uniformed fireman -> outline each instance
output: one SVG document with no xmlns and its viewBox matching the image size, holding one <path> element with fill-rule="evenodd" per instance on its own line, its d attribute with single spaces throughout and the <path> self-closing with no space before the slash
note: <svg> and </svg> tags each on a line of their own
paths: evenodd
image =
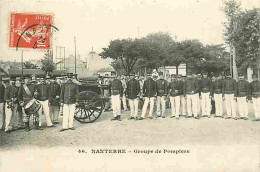
<svg viewBox="0 0 260 172">
<path fill-rule="evenodd" d="M 54 76 L 53 75 L 50 81 L 49 88 L 49 106 L 51 119 L 53 124 L 57 124 L 60 122 L 58 122 L 60 107 L 60 94 L 61 88 L 57 81 L 56 81 Z"/>
<path fill-rule="evenodd" d="M 253 80 L 250 84 L 250 98 L 252 98 L 254 113 L 255 117 L 255 121 L 260 121 L 260 80 L 258 78 L 257 74 L 253 74 Z"/>
<path fill-rule="evenodd" d="M 233 79 L 232 78 L 230 74 L 228 74 L 223 82 L 223 99 L 225 102 L 226 106 L 227 116 L 226 118 L 232 118 L 236 120 L 237 119 L 236 114 L 236 102 L 237 88 L 237 84 L 235 80 Z"/>
<path fill-rule="evenodd" d="M 172 112 L 171 117 L 172 118 L 176 116 L 176 119 L 179 119 L 180 111 L 180 104 L 181 102 L 180 97 L 183 93 L 183 82 L 181 82 L 180 77 L 180 76 L 173 75 L 172 81 L 170 82 L 169 86 L 169 90 L 170 98 L 171 108 Z"/>
<path fill-rule="evenodd" d="M 186 116 L 187 114 L 187 102 L 184 96 L 184 94 L 182 94 L 181 96 L 180 94 L 181 104 L 181 114 L 182 116 Z M 186 80 L 186 76 L 184 75 L 182 75 L 180 79 L 180 80 L 182 84 L 183 85 Z"/>
<path fill-rule="evenodd" d="M 205 116 L 209 118 L 210 116 L 211 110 L 211 106 L 212 90 L 212 82 L 210 78 L 209 79 L 206 72 L 204 73 L 203 74 L 203 78 L 199 81 L 200 91 L 201 106 L 202 112 L 202 116 Z"/>
<path fill-rule="evenodd" d="M 129 101 L 130 110 L 131 112 L 129 120 L 130 119 L 136 119 L 137 121 L 138 113 L 138 98 L 140 95 L 140 85 L 139 81 L 135 79 L 134 74 L 130 74 L 130 79 L 127 83 L 126 92 L 127 97 Z"/>
<path fill-rule="evenodd" d="M 239 75 L 239 81 L 237 83 L 237 95 L 238 111 L 241 119 L 248 119 L 248 103 L 250 91 L 249 88 L 249 82 L 245 80 L 245 78 L 243 74 L 241 72 Z"/>
<path fill-rule="evenodd" d="M 167 95 L 168 85 L 167 81 L 164 79 L 163 72 L 159 72 L 159 79 L 157 80 L 156 81 L 157 100 L 157 117 L 156 115 L 157 119 L 159 117 L 165 118 L 165 108 Z"/>
<path fill-rule="evenodd" d="M 150 77 L 152 76 L 148 74 L 147 77 L 148 78 L 144 81 L 143 90 L 144 104 L 142 110 L 141 118 L 140 118 L 141 120 L 145 118 L 146 113 L 148 105 L 150 105 L 150 108 L 148 116 L 151 120 L 153 118 L 154 102 L 154 101 L 156 94 L 156 82 Z"/>
<path fill-rule="evenodd" d="M 29 102 L 31 100 L 35 97 L 35 85 L 30 82 L 31 81 L 30 77 L 26 77 L 24 80 L 24 82 L 20 88 L 19 87 L 18 94 L 18 99 L 20 106 L 22 106 L 23 117 L 23 121 L 24 121 L 26 127 L 25 129 L 28 133 L 30 130 L 29 120 L 31 115 L 31 114 L 28 113 L 24 108 Z M 39 125 L 39 113 L 37 112 L 33 114 L 32 115 L 33 121 L 36 130 L 42 130 L 42 129 Z"/>
<path fill-rule="evenodd" d="M 123 94 L 122 101 L 124 110 L 127 111 L 128 110 L 127 103 L 126 95 L 127 83 L 126 79 L 124 75 L 122 75 L 120 79 L 121 79 L 122 84 L 123 88 Z"/>
<path fill-rule="evenodd" d="M 199 86 L 198 81 L 193 78 L 192 79 L 191 71 L 187 71 L 187 78 L 184 83 L 183 86 L 183 90 L 184 96 L 187 102 L 187 117 L 191 117 L 192 115 L 193 114 L 196 119 L 199 119 L 198 114 L 198 95 L 197 95 L 199 90 Z"/>
<path fill-rule="evenodd" d="M 40 83 L 35 87 L 36 95 L 36 99 L 41 103 L 41 107 L 38 112 L 40 117 L 41 117 L 43 112 L 44 112 L 46 119 L 47 127 L 52 127 L 53 125 L 50 117 L 49 102 L 49 86 L 46 82 L 46 79 L 43 77 L 40 78 Z M 40 125 L 41 127 L 41 124 Z"/>
<path fill-rule="evenodd" d="M 75 109 L 77 105 L 77 101 L 78 97 L 77 95 L 79 92 L 79 90 L 78 85 L 73 82 L 72 81 L 73 75 L 72 73 L 68 73 L 67 75 L 68 79 L 66 83 L 63 84 L 61 90 L 60 99 L 61 107 L 63 107 L 63 116 L 62 129 L 59 131 L 61 132 L 65 131 L 69 129 L 71 130 L 75 130 L 75 127 L 73 127 L 73 123 L 74 117 Z"/>
<path fill-rule="evenodd" d="M 13 129 L 15 113 L 14 115 L 13 111 L 14 113 L 13 108 L 13 104 L 12 100 L 13 94 L 13 87 L 11 83 L 10 85 L 10 78 L 8 77 L 9 78 L 5 78 L 4 82 L 5 86 L 5 90 L 4 99 L 6 104 L 5 107 L 5 131 L 6 133 L 10 133 Z"/>
<path fill-rule="evenodd" d="M 119 78 L 119 76 L 116 76 L 109 84 L 110 96 L 111 94 L 111 100 L 113 112 L 113 118 L 110 120 L 114 121 L 116 120 L 121 121 L 121 101 L 123 94 L 123 88 L 122 83 Z"/>
<path fill-rule="evenodd" d="M 215 101 L 215 113 L 216 117 L 224 118 L 223 117 L 223 101 L 222 97 L 223 87 L 223 80 L 221 75 L 220 74 L 212 84 L 212 91 L 211 89 L 213 98 Z"/>
</svg>

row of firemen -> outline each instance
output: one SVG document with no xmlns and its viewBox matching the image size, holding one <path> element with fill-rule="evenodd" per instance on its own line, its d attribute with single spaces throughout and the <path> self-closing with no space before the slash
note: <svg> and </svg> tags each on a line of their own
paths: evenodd
<svg viewBox="0 0 260 172">
<path fill-rule="evenodd" d="M 66 79 L 62 79 L 53 77 L 49 78 L 37 78 L 37 80 L 33 77 L 25 77 L 22 79 L 15 79 L 5 78 L 2 83 L 2 79 L 0 76 L 0 129 L 8 133 L 12 132 L 13 130 L 20 129 L 26 129 L 26 131 L 30 131 L 30 126 L 29 122 L 31 116 L 36 130 L 42 130 L 42 125 L 41 116 L 44 112 L 46 120 L 47 127 L 52 127 L 56 124 L 58 124 L 58 120 L 60 112 L 63 113 L 62 131 L 69 129 L 74 130 L 73 123 L 75 108 L 76 100 L 76 96 L 78 92 L 78 88 L 77 84 L 73 82 L 73 75 L 69 74 Z M 34 113 L 30 114 L 26 108 L 29 104 L 33 109 L 33 105 L 37 108 L 38 103 L 40 108 Z M 31 102 L 36 103 L 36 104 L 31 104 Z"/>
<path fill-rule="evenodd" d="M 248 101 L 252 101 L 256 121 L 260 119 L 260 82 L 257 77 L 257 75 L 253 75 L 253 82 L 249 83 L 241 73 L 239 76 L 239 80 L 237 83 L 230 75 L 226 75 L 226 78 L 220 75 L 213 78 L 213 80 L 208 77 L 206 73 L 204 73 L 201 79 L 193 76 L 189 70 L 186 77 L 178 75 L 172 75 L 170 79 L 165 79 L 163 73 L 148 75 L 148 78 L 143 82 L 131 74 L 128 81 L 123 78 L 118 77 L 109 83 L 110 87 L 111 102 L 113 111 L 114 118 L 111 120 L 121 120 L 121 102 L 123 102 L 123 108 L 126 109 L 126 100 L 128 98 L 131 114 L 129 119 L 137 119 L 141 120 L 145 118 L 148 105 L 150 105 L 149 118 L 153 118 L 153 113 L 154 103 L 156 100 L 156 117 L 165 117 L 165 110 L 168 98 L 170 100 L 171 112 L 171 117 L 176 117 L 178 120 L 180 115 L 188 117 L 194 116 L 197 120 L 201 116 L 210 117 L 213 108 L 214 108 L 216 117 L 224 118 L 223 107 L 223 103 L 225 103 L 227 116 L 226 118 L 238 119 L 236 113 L 237 109 L 236 104 L 238 104 L 238 111 L 241 119 L 248 119 Z M 138 118 L 138 107 L 140 98 L 144 100 L 141 116 Z M 213 107 L 212 101 L 216 105 Z"/>
</svg>

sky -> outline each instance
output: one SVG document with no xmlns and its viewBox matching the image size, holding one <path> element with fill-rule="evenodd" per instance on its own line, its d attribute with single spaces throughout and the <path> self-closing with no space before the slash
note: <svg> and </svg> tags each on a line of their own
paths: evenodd
<svg viewBox="0 0 260 172">
<path fill-rule="evenodd" d="M 8 47 L 9 27 L 10 12 L 39 13 L 41 14 L 50 13 L 54 15 L 54 24 L 60 31 L 53 33 L 53 47 L 62 46 L 66 46 L 66 55 L 74 54 L 74 37 L 76 37 L 77 47 L 77 53 L 84 57 L 90 52 L 93 46 L 95 52 L 100 53 L 103 47 L 107 47 L 112 39 L 134 38 L 143 37 L 151 33 L 160 31 L 169 33 L 179 41 L 187 39 L 198 39 L 204 44 L 224 44 L 223 33 L 225 17 L 221 9 L 224 0 L 51 0 L 0 0 L 0 60 L 9 61 L 20 61 L 21 54 L 21 50 L 16 50 Z M 35 59 L 41 59 L 44 52 L 39 50 L 26 50 L 24 53 L 24 60 Z M 241 0 L 241 6 L 245 9 L 260 8 L 260 0 Z"/>
</svg>

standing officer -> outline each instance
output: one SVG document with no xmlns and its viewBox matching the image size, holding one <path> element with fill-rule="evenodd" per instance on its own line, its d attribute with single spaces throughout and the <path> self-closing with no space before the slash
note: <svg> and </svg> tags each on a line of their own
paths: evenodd
<svg viewBox="0 0 260 172">
<path fill-rule="evenodd" d="M 193 79 L 190 71 L 187 71 L 187 78 L 183 85 L 183 90 L 184 96 L 187 102 L 187 107 L 188 117 L 193 115 L 191 114 L 193 114 L 196 119 L 199 119 L 198 114 L 198 98 L 197 93 L 198 95 L 199 85 L 198 83 L 194 78 Z"/>
<path fill-rule="evenodd" d="M 171 83 L 169 85 L 170 100 L 171 104 L 172 113 L 171 118 L 175 117 L 176 115 L 176 119 L 179 119 L 180 109 L 180 96 L 182 95 L 183 91 L 183 84 L 180 80 L 180 79 L 179 75 L 177 79 L 176 75 L 173 75 L 173 77 Z"/>
<path fill-rule="evenodd" d="M 24 84 L 19 88 L 18 93 L 18 100 L 21 107 L 22 105 L 23 116 L 23 120 L 25 124 L 26 128 L 25 128 L 28 133 L 30 130 L 29 121 L 31 114 L 28 113 L 24 108 L 29 102 L 31 100 L 35 97 L 35 85 L 31 83 L 30 82 L 30 77 L 28 77 L 24 79 Z M 36 130 L 41 130 L 43 129 L 39 127 L 39 114 L 37 111 L 34 115 L 33 113 L 33 122 L 35 126 Z"/>
<path fill-rule="evenodd" d="M 0 130 L 4 131 L 5 116 L 4 111 L 5 103 L 4 99 L 5 87 L 2 83 L 2 78 L 0 75 Z"/>
<path fill-rule="evenodd" d="M 10 133 L 12 130 L 14 126 L 14 117 L 15 117 L 13 105 L 13 100 L 12 102 L 13 98 L 13 87 L 10 83 L 10 78 L 6 78 L 5 83 L 5 92 L 4 97 L 6 105 L 5 106 L 5 131 L 6 133 Z"/>
<path fill-rule="evenodd" d="M 212 87 L 212 83 L 210 78 L 208 78 L 206 71 L 203 75 L 203 77 L 199 82 L 200 90 L 200 94 L 202 95 L 200 95 L 202 111 L 202 116 L 208 116 L 206 117 L 210 118 L 211 109 Z"/>
<path fill-rule="evenodd" d="M 146 111 L 149 103 L 150 106 L 149 115 L 148 115 L 151 120 L 153 117 L 154 101 L 154 99 L 156 95 L 156 83 L 151 77 L 151 75 L 147 75 L 147 80 L 144 81 L 143 90 L 144 103 L 142 111 L 142 114 L 140 120 L 144 119 L 146 114 Z"/>
<path fill-rule="evenodd" d="M 212 90 L 211 96 L 212 94 L 214 101 L 215 99 L 215 111 L 216 117 L 219 117 L 223 118 L 223 103 L 222 99 L 223 85 L 223 80 L 221 75 L 220 74 L 212 84 L 212 88 L 211 92 Z"/>
<path fill-rule="evenodd" d="M 121 80 L 123 88 L 123 95 L 122 99 L 123 105 L 124 110 L 127 111 L 128 110 L 127 105 L 126 95 L 127 83 L 125 76 L 122 75 L 121 78 Z"/>
<path fill-rule="evenodd" d="M 184 96 L 184 95 L 183 93 L 180 97 L 181 101 L 181 114 L 182 116 L 186 116 L 187 114 L 187 104 L 186 100 Z M 184 75 L 182 76 L 181 76 L 180 80 L 182 84 L 183 85 L 186 80 L 186 76 Z"/>
<path fill-rule="evenodd" d="M 168 85 L 167 81 L 165 80 L 163 76 L 163 72 L 159 72 L 159 78 L 160 79 L 156 80 L 157 99 L 157 118 L 160 117 L 165 118 L 165 109 L 167 93 Z"/>
<path fill-rule="evenodd" d="M 12 95 L 11 94 L 13 105 L 13 112 L 15 117 L 14 128 L 20 129 L 24 129 L 23 117 L 21 116 L 23 115 L 22 112 L 22 108 L 19 103 L 18 100 L 18 92 L 21 85 L 20 79 L 19 78 L 15 78 L 17 79 L 14 79 L 12 85 L 13 83 L 12 88 L 13 88 Z"/>
<path fill-rule="evenodd" d="M 58 122 L 60 107 L 60 94 L 61 88 L 57 81 L 56 82 L 55 77 L 52 77 L 52 78 L 49 85 L 49 104 L 50 114 L 52 121 L 53 124 L 57 124 L 60 122 Z"/>
<path fill-rule="evenodd" d="M 49 85 L 47 84 L 45 79 L 43 78 L 40 79 L 40 84 L 36 85 L 35 91 L 37 92 L 37 97 L 36 95 L 37 101 L 38 99 L 41 104 L 41 108 L 39 110 L 39 114 L 40 118 L 42 116 L 42 112 L 44 112 L 46 118 L 47 126 L 47 127 L 51 127 L 53 126 L 52 121 L 51 122 L 49 111 L 50 113 L 49 106 Z"/>
<path fill-rule="evenodd" d="M 139 81 L 135 79 L 134 74 L 130 74 L 130 79 L 127 83 L 126 94 L 129 101 L 130 108 L 131 114 L 130 118 L 128 119 L 133 119 L 137 120 L 138 114 L 138 97 L 140 93 L 140 85 Z"/>
<path fill-rule="evenodd" d="M 249 91 L 250 93 L 249 86 L 249 82 L 245 80 L 244 76 L 241 72 L 239 75 L 239 80 L 237 84 L 237 102 L 239 106 L 238 107 L 238 111 L 241 119 L 248 119 L 248 103 L 247 103 L 249 99 Z"/>
<path fill-rule="evenodd" d="M 77 95 L 79 92 L 79 90 L 78 85 L 73 82 L 72 83 L 73 74 L 71 73 L 67 74 L 68 78 L 67 82 L 62 85 L 60 97 L 61 106 L 63 107 L 63 117 L 62 128 L 60 131 L 60 132 L 65 131 L 69 129 L 71 130 L 75 130 L 75 128 L 73 126 L 73 121 L 74 117 L 75 109 L 77 105 L 77 101 L 78 97 Z"/>
<path fill-rule="evenodd" d="M 112 106 L 114 119 L 113 117 L 111 120 L 114 121 L 116 120 L 121 121 L 121 101 L 123 94 L 123 88 L 122 83 L 119 79 L 119 76 L 118 76 L 112 80 L 109 85 L 109 91 L 110 91 Z"/>
<path fill-rule="evenodd" d="M 253 80 L 250 84 L 250 97 L 252 97 L 253 105 L 254 112 L 255 116 L 255 121 L 260 121 L 260 82 L 257 76 L 257 74 L 253 74 Z"/>
<path fill-rule="evenodd" d="M 225 101 L 226 105 L 227 116 L 226 119 L 228 118 L 232 118 L 232 116 L 235 120 L 237 119 L 236 114 L 236 108 L 235 104 L 236 102 L 237 88 L 237 84 L 235 80 L 233 79 L 232 78 L 230 74 L 229 73 L 226 77 L 226 78 L 223 83 L 223 100 Z"/>
</svg>

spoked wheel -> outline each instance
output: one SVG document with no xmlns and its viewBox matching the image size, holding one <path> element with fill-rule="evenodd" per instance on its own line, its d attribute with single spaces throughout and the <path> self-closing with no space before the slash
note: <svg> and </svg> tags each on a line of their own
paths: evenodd
<svg viewBox="0 0 260 172">
<path fill-rule="evenodd" d="M 98 119 L 102 113 L 104 109 L 104 106 L 103 101 L 99 95 L 94 92 L 90 91 L 84 91 L 79 93 L 78 104 L 79 104 L 76 108 L 75 114 L 74 117 L 76 120 L 82 123 L 91 123 Z"/>
</svg>

